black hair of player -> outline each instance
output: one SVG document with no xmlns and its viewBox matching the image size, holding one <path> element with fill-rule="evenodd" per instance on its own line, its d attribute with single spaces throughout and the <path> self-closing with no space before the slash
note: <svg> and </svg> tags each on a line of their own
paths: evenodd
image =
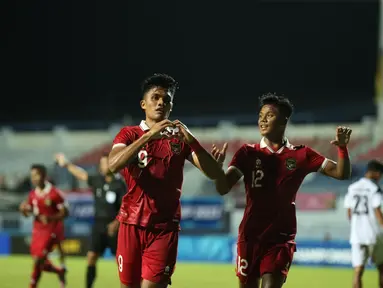
<svg viewBox="0 0 383 288">
<path fill-rule="evenodd" d="M 375 172 L 379 172 L 379 173 L 383 174 L 383 164 L 380 162 L 376 160 L 372 160 L 368 162 L 367 167 L 367 171 Z"/>
<path fill-rule="evenodd" d="M 41 164 L 32 164 L 30 169 L 32 170 L 33 169 L 37 170 L 42 177 L 46 177 L 47 175 L 47 169 L 45 165 Z"/>
<path fill-rule="evenodd" d="M 178 84 L 173 77 L 170 76 L 166 74 L 156 73 L 151 76 L 147 77 L 143 82 L 141 87 L 142 97 L 151 89 L 154 87 L 161 87 L 168 90 L 172 96 L 173 99 L 175 93 L 178 88 Z"/>
<path fill-rule="evenodd" d="M 285 117 L 287 121 L 291 116 L 293 113 L 294 107 L 290 100 L 287 98 L 283 96 L 278 95 L 274 93 L 269 93 L 262 95 L 259 99 L 259 103 L 260 109 L 265 105 L 273 105 L 277 106 L 278 110 L 281 114 L 284 118 Z"/>
</svg>

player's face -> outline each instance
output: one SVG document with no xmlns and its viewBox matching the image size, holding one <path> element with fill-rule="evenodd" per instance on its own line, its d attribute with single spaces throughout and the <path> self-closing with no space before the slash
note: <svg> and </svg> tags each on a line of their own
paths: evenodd
<svg viewBox="0 0 383 288">
<path fill-rule="evenodd" d="M 270 136 L 281 133 L 283 133 L 285 128 L 286 123 L 283 119 L 283 118 L 280 114 L 277 107 L 272 105 L 264 105 L 261 109 L 259 115 L 258 124 L 260 132 L 261 135 L 265 137 Z"/>
<path fill-rule="evenodd" d="M 168 90 L 164 88 L 160 87 L 154 87 L 148 91 L 141 102 L 141 107 L 145 112 L 148 118 L 157 122 L 161 121 L 168 118 L 172 107 L 172 97 L 168 94 Z"/>
<path fill-rule="evenodd" d="M 110 173 L 108 162 L 108 157 L 105 157 L 105 156 L 101 158 L 99 164 L 99 169 L 101 174 L 106 175 Z"/>
<path fill-rule="evenodd" d="M 36 187 L 41 185 L 45 180 L 43 176 L 41 174 L 38 169 L 31 169 L 30 173 L 30 177 L 32 185 Z"/>
</svg>

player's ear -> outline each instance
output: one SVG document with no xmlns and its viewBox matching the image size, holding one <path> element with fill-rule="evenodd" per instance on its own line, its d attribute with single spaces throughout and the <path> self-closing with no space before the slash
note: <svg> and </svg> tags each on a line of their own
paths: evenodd
<svg viewBox="0 0 383 288">
<path fill-rule="evenodd" d="M 143 99 L 140 101 L 140 105 L 143 110 L 146 110 L 146 103 L 145 99 Z"/>
</svg>

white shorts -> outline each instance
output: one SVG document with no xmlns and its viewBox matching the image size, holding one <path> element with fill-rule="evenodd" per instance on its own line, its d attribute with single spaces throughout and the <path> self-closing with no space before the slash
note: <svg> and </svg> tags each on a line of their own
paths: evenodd
<svg viewBox="0 0 383 288">
<path fill-rule="evenodd" d="M 352 265 L 355 269 L 355 267 L 360 267 L 365 266 L 368 260 L 372 257 L 374 249 L 374 245 L 373 245 L 372 245 L 352 244 L 351 247 Z"/>
</svg>

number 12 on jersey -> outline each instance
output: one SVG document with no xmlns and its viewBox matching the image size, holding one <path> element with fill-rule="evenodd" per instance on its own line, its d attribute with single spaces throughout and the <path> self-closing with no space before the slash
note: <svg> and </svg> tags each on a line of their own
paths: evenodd
<svg viewBox="0 0 383 288">
<path fill-rule="evenodd" d="M 262 185 L 261 181 L 264 177 L 264 172 L 262 170 L 258 169 L 259 170 L 253 170 L 252 173 L 252 188 L 257 188 L 262 187 Z"/>
</svg>

